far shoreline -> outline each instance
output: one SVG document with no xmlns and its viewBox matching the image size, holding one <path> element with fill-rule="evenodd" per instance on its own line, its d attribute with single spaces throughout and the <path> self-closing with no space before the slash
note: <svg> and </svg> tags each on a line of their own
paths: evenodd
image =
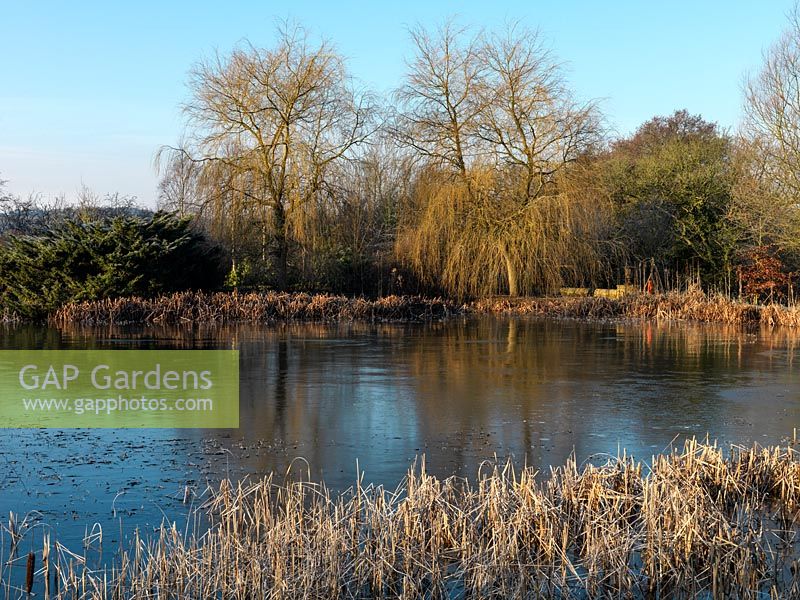
<svg viewBox="0 0 800 600">
<path fill-rule="evenodd" d="M 460 303 L 446 298 L 415 295 L 391 295 L 375 299 L 331 294 L 313 294 L 301 292 L 181 292 L 149 298 L 132 297 L 68 303 L 42 321 L 54 325 L 103 325 L 208 324 L 304 322 L 330 323 L 345 322 L 433 322 L 455 317 L 491 315 L 509 317 L 522 316 L 589 321 L 625 320 L 648 321 L 685 321 L 773 327 L 800 327 L 800 307 L 777 304 L 755 304 L 730 298 L 721 294 L 707 294 L 696 288 L 688 291 L 653 294 L 631 292 L 618 297 L 580 296 L 493 297 Z M 29 323 L 33 321 L 0 312 L 0 321 L 8 323 Z"/>
</svg>

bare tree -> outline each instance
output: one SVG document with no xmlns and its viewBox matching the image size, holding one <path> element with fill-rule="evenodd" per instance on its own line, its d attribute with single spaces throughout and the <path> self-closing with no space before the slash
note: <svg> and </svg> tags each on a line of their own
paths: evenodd
<svg viewBox="0 0 800 600">
<path fill-rule="evenodd" d="M 319 234 L 346 254 L 350 270 L 349 281 L 343 286 L 351 291 L 363 291 L 371 285 L 380 285 L 387 266 L 391 260 L 400 205 L 408 194 L 409 184 L 414 178 L 414 166 L 412 160 L 382 136 L 376 136 L 372 143 L 359 155 L 358 159 L 338 165 L 333 187 L 329 187 L 330 199 L 320 210 Z"/>
<path fill-rule="evenodd" d="M 560 67 L 546 52 L 536 33 L 512 26 L 502 35 L 473 36 L 449 23 L 432 36 L 422 29 L 411 32 L 417 53 L 410 65 L 405 85 L 396 93 L 402 104 L 398 139 L 427 162 L 399 247 L 425 279 L 440 281 L 454 293 L 493 294 L 502 280 L 509 295 L 518 295 L 524 289 L 555 287 L 564 272 L 583 260 L 567 258 L 569 248 L 585 248 L 585 213 L 571 208 L 557 185 L 562 171 L 597 139 L 598 121 L 594 105 L 576 103 L 562 79 Z"/>
<path fill-rule="evenodd" d="M 38 197 L 32 194 L 26 200 L 7 191 L 6 188 L 7 180 L 0 179 L 0 235 L 12 233 L 17 234 L 29 234 L 35 229 L 35 225 L 38 221 L 37 206 Z"/>
<path fill-rule="evenodd" d="M 182 217 L 197 211 L 200 207 L 201 202 L 198 189 L 202 166 L 183 153 L 173 153 L 164 167 L 162 176 L 158 185 L 158 208 L 174 211 Z"/>
<path fill-rule="evenodd" d="M 481 56 L 487 68 L 487 85 L 480 87 L 485 97 L 479 104 L 484 107 L 480 114 L 479 135 L 491 148 L 498 162 L 519 173 L 523 202 L 538 198 L 554 180 L 556 174 L 599 140 L 599 122 L 597 109 L 594 102 L 581 103 L 577 102 L 563 80 L 561 68 L 545 47 L 537 32 L 513 24 L 501 35 L 493 35 L 482 45 Z"/>
<path fill-rule="evenodd" d="M 774 181 L 780 193 L 796 200 L 800 195 L 800 9 L 797 4 L 789 16 L 789 25 L 777 42 L 764 53 L 762 69 L 745 83 L 745 120 L 743 130 L 750 142 L 764 158 L 764 174 Z"/>
<path fill-rule="evenodd" d="M 776 181 L 768 164 L 769 156 L 764 153 L 761 145 L 748 139 L 740 139 L 736 145 L 732 163 L 735 173 L 731 194 L 732 198 L 727 217 L 731 223 L 735 223 L 740 235 L 740 251 L 755 247 L 770 247 L 776 250 L 796 268 L 800 257 L 800 213 L 795 196 L 787 195 L 784 187 L 776 185 Z"/>
<path fill-rule="evenodd" d="M 251 202 L 262 215 L 262 236 L 265 243 L 269 241 L 279 287 L 286 286 L 289 254 L 293 236 L 302 230 L 305 209 L 320 192 L 333 164 L 347 157 L 352 148 L 364 142 L 371 130 L 373 107 L 370 96 L 356 90 L 348 76 L 343 60 L 327 42 L 313 43 L 305 29 L 286 27 L 280 30 L 277 43 L 271 49 L 261 49 L 249 44 L 225 56 L 197 64 L 191 75 L 192 100 L 184 106 L 189 128 L 186 146 L 178 150 L 198 164 L 218 163 L 225 166 L 228 184 Z"/>
<path fill-rule="evenodd" d="M 800 5 L 796 4 L 788 17 L 788 26 L 777 41 L 763 55 L 763 63 L 760 71 L 746 79 L 744 91 L 744 119 L 737 151 L 738 178 L 733 190 L 732 219 L 740 228 L 746 246 L 770 247 L 795 268 L 800 262 Z"/>
<path fill-rule="evenodd" d="M 136 201 L 136 197 L 117 193 L 109 193 L 102 197 L 83 183 L 79 189 L 73 202 L 69 203 L 64 195 L 58 195 L 48 198 L 37 192 L 32 192 L 24 198 L 14 194 L 5 193 L 0 180 L 0 235 L 12 234 L 38 236 L 57 229 L 67 222 L 86 222 L 119 216 L 143 215 L 152 214 L 149 210 L 139 206 Z"/>
<path fill-rule="evenodd" d="M 485 68 L 480 59 L 480 38 L 471 36 L 469 30 L 457 28 L 453 22 L 448 22 L 433 34 L 420 26 L 410 31 L 410 35 L 416 51 L 414 59 L 409 63 L 404 85 L 394 93 L 402 108 L 398 115 L 394 131 L 400 142 L 438 166 L 454 170 L 464 181 L 468 181 L 468 167 L 479 152 L 475 146 L 479 113 L 483 110 L 481 103 Z"/>
</svg>

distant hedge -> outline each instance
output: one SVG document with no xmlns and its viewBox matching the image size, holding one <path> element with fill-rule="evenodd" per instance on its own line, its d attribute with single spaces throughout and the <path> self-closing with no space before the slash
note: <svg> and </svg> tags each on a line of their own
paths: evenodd
<svg viewBox="0 0 800 600">
<path fill-rule="evenodd" d="M 190 219 L 178 218 L 170 213 L 158 212 L 148 217 L 122 216 L 85 222 L 77 220 L 67 221 L 42 235 L 34 236 L 11 235 L 0 242 L 0 307 L 23 317 L 42 318 L 68 302 L 127 296 L 145 296 L 190 289 L 206 289 L 220 287 L 224 278 L 223 251 L 190 227 Z"/>
</svg>

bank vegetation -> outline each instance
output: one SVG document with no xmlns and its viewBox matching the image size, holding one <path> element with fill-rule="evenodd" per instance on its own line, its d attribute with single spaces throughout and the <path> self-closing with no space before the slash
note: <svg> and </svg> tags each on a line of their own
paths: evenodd
<svg viewBox="0 0 800 600">
<path fill-rule="evenodd" d="M 577 464 L 573 459 L 545 474 L 507 464 L 486 464 L 474 479 L 438 478 L 428 473 L 423 459 L 413 466 L 397 490 L 364 484 L 359 476 L 351 489 L 336 495 L 322 484 L 271 475 L 257 481 L 223 482 L 205 492 L 200 509 L 211 522 L 206 531 L 166 524 L 152 537 L 136 537 L 130 550 L 121 550 L 112 566 L 93 568 L 89 550 L 73 554 L 46 533 L 29 554 L 36 530 L 14 516 L 4 530 L 13 552 L 2 561 L 3 591 L 7 597 L 21 597 L 31 591 L 44 598 L 255 598 L 694 598 L 698 597 L 795 598 L 800 592 L 797 539 L 800 502 L 800 457 L 794 447 L 732 447 L 726 452 L 715 445 L 693 441 L 644 465 L 623 454 L 602 464 Z M 103 533 L 93 532 L 88 547 L 97 548 Z"/>
<path fill-rule="evenodd" d="M 194 324 L 271 324 L 290 321 L 328 323 L 361 321 L 366 322 L 430 322 L 456 317 L 478 317 L 483 315 L 522 316 L 599 321 L 608 320 L 689 321 L 730 324 L 743 326 L 800 327 L 800 307 L 777 304 L 753 304 L 732 299 L 721 293 L 708 294 L 696 288 L 686 292 L 668 292 L 659 294 L 631 293 L 615 297 L 491 297 L 461 304 L 442 298 L 391 295 L 373 300 L 343 295 L 269 292 L 229 293 L 179 292 L 152 298 L 128 297 L 67 303 L 50 315 L 49 322 L 57 325 Z M 8 315 L 5 320 L 12 323 L 15 319 Z"/>
</svg>

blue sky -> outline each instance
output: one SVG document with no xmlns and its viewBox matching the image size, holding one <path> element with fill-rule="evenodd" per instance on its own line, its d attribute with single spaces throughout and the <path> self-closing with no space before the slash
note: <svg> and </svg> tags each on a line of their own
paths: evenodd
<svg viewBox="0 0 800 600">
<path fill-rule="evenodd" d="M 439 2 L 433 0 L 401 2 L 164 2 L 57 2 L 5 0 L 0 13 L 0 178 L 9 180 L 8 190 L 23 195 L 36 191 L 48 196 L 62 193 L 71 199 L 83 183 L 101 194 L 113 192 L 136 195 L 144 205 L 154 205 L 156 180 L 151 158 L 159 145 L 174 143 L 183 129 L 179 105 L 186 100 L 186 73 L 195 61 L 218 50 L 224 53 L 246 38 L 256 45 L 270 46 L 277 21 L 289 18 L 330 39 L 348 59 L 352 74 L 377 91 L 391 90 L 400 80 L 410 51 L 407 28 L 417 23 L 433 26 L 449 16 L 457 16 L 460 23 L 492 28 L 517 20 L 540 30 L 557 56 L 567 64 L 567 75 L 576 93 L 584 99 L 599 99 L 610 124 L 621 134 L 629 133 L 648 118 L 685 108 L 729 128 L 735 127 L 741 114 L 741 84 L 746 73 L 758 69 L 762 52 L 779 36 L 792 0 L 743 1 L 706 0 L 659 2 L 606 0 Z"/>
</svg>

